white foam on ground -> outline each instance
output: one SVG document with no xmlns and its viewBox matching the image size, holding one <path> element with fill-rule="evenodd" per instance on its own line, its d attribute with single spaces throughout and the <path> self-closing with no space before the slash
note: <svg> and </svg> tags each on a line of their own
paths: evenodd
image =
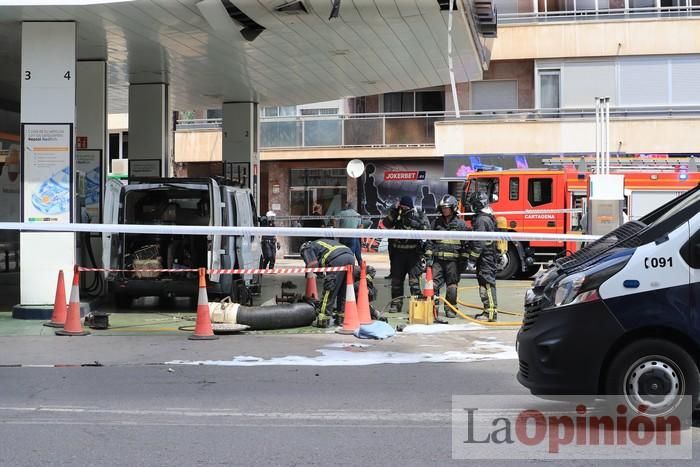
<svg viewBox="0 0 700 467">
<path fill-rule="evenodd" d="M 208 360 L 196 361 L 176 360 L 164 363 L 168 365 L 206 365 L 229 366 L 361 366 L 383 364 L 442 363 L 464 363 L 481 361 L 517 359 L 517 355 L 514 346 L 488 341 L 475 341 L 473 345 L 465 351 L 450 351 L 439 353 L 415 353 L 401 352 L 367 351 L 356 345 L 332 344 L 325 348 L 317 350 L 321 355 L 313 357 L 303 356 L 293 356 L 275 357 L 268 359 L 252 356 L 237 356 L 230 360 Z"/>
<path fill-rule="evenodd" d="M 418 324 L 413 324 L 405 327 L 402 332 L 404 334 L 436 334 L 455 331 L 487 330 L 488 328 L 484 326 L 476 324 L 434 324 L 430 325 Z"/>
<path fill-rule="evenodd" d="M 367 344 L 357 343 L 347 344 L 349 343 L 334 343 L 326 345 L 323 347 L 330 348 L 352 348 L 350 347 L 359 348 L 366 348 L 371 347 L 371 346 Z"/>
</svg>

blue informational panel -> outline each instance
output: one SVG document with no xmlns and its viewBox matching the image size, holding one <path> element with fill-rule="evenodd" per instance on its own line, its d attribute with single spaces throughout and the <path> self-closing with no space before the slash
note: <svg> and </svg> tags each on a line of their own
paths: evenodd
<svg viewBox="0 0 700 467">
<path fill-rule="evenodd" d="M 22 128 L 22 165 L 21 169 L 22 183 L 22 219 L 26 222 L 40 222 L 71 223 L 73 218 L 73 169 L 72 165 L 73 137 L 73 125 L 69 123 L 64 124 L 54 123 L 23 123 Z"/>
</svg>

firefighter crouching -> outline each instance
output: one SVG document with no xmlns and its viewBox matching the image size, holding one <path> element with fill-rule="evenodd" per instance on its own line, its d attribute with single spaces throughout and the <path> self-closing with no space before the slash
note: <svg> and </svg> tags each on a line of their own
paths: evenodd
<svg viewBox="0 0 700 467">
<path fill-rule="evenodd" d="M 479 241 L 473 240 L 468 243 L 469 258 L 467 267 L 470 271 L 476 269 L 476 273 L 480 297 L 483 304 L 484 311 L 476 315 L 476 319 L 492 322 L 497 320 L 497 303 L 496 286 L 497 256 L 496 241 L 490 240 Z M 472 221 L 473 230 L 479 232 L 496 232 L 496 221 L 489 206 L 488 195 L 482 192 L 472 192 L 468 198 L 468 202 L 474 214 Z"/>
<path fill-rule="evenodd" d="M 401 312 L 403 303 L 404 287 L 404 281 L 407 274 L 408 276 L 409 289 L 412 296 L 421 295 L 420 282 L 420 277 L 424 269 L 425 261 L 423 257 L 424 251 L 423 240 L 395 239 L 389 239 L 391 288 L 392 301 L 388 312 Z M 384 226 L 389 229 L 400 230 L 426 230 L 430 227 L 427 218 L 421 213 L 417 212 L 410 197 L 405 196 L 400 199 L 398 206 L 390 208 L 388 215 L 383 220 Z"/>
<path fill-rule="evenodd" d="M 337 241 L 328 239 L 320 239 L 306 242 L 300 247 L 300 254 L 307 268 L 322 267 L 333 267 L 354 265 L 355 257 L 351 249 Z M 324 327 L 328 325 L 334 302 L 336 302 L 336 311 L 341 314 L 344 310 L 346 278 L 347 270 L 325 273 L 323 283 L 323 290 L 318 309 L 317 325 Z"/>
<path fill-rule="evenodd" d="M 461 271 L 466 267 L 467 259 L 467 242 L 462 240 L 434 240 L 428 242 L 426 253 L 426 261 L 427 267 L 433 267 L 434 293 L 439 297 L 441 286 L 446 285 L 445 297 L 447 302 L 457 307 L 458 284 L 460 279 Z M 456 231 L 466 231 L 467 227 L 465 222 L 458 217 L 457 206 L 457 199 L 450 195 L 445 195 L 441 200 L 438 207 L 442 214 L 433 221 L 431 230 Z M 444 306 L 446 318 L 455 318 L 457 314 L 447 306 Z"/>
</svg>

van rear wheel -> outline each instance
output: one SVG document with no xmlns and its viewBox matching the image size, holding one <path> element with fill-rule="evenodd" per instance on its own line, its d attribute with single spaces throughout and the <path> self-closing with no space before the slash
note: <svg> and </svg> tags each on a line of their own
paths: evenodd
<svg viewBox="0 0 700 467">
<path fill-rule="evenodd" d="M 683 348 L 666 340 L 649 338 L 634 342 L 623 348 L 613 359 L 608 369 L 606 379 L 606 394 L 613 396 L 620 395 L 624 404 L 632 411 L 639 412 L 640 405 L 644 407 L 647 414 L 662 414 L 677 413 L 682 395 L 691 397 L 692 408 L 696 406 L 700 389 L 700 373 L 694 360 Z"/>
</svg>

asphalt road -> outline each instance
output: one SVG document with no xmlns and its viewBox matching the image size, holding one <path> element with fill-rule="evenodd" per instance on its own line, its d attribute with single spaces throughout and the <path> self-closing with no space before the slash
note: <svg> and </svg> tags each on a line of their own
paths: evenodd
<svg viewBox="0 0 700 467">
<path fill-rule="evenodd" d="M 514 378 L 516 360 L 471 363 L 383 365 L 359 367 L 245 367 L 126 365 L 86 368 L 0 368 L 0 464 L 15 466 L 60 465 L 263 465 L 398 465 L 405 466 L 448 465 L 505 465 L 540 464 L 529 461 L 452 460 L 450 415 L 452 394 L 525 394 Z M 548 461 L 541 465 L 603 465 L 600 461 Z M 611 461 L 609 465 L 650 465 L 650 461 Z M 693 461 L 660 461 L 664 465 L 698 465 Z M 695 448 L 700 444 L 697 427 L 693 435 Z"/>
</svg>

